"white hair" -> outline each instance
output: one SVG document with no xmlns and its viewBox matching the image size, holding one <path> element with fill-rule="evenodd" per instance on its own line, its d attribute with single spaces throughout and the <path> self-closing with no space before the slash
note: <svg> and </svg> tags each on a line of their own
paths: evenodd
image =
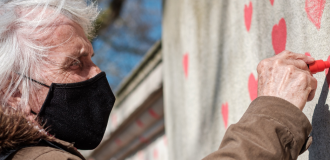
<svg viewBox="0 0 330 160">
<path fill-rule="evenodd" d="M 18 104 L 18 109 L 25 109 L 24 107 L 29 104 L 30 94 L 34 93 L 41 86 L 30 79 L 26 77 L 38 80 L 42 80 L 43 78 L 41 72 L 44 62 L 47 57 L 47 52 L 52 46 L 42 46 L 35 35 L 40 35 L 53 32 L 50 26 L 53 26 L 60 16 L 64 16 L 75 22 L 81 26 L 88 37 L 92 37 L 94 25 L 93 25 L 99 13 L 97 7 L 94 3 L 87 0 L 1 0 L 0 5 L 0 101 L 2 106 L 8 106 L 8 99 L 13 96 L 21 96 L 20 104 Z M 21 94 L 17 95 L 18 89 Z M 48 13 L 51 9 L 51 14 Z"/>
</svg>

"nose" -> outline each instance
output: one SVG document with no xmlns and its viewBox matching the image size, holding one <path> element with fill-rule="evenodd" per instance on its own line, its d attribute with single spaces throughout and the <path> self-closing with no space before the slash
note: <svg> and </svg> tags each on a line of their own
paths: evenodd
<svg viewBox="0 0 330 160">
<path fill-rule="evenodd" d="M 90 73 L 89 71 L 88 79 L 90 79 L 94 77 L 101 72 L 100 68 L 93 63 L 92 64 L 90 68 Z"/>
</svg>

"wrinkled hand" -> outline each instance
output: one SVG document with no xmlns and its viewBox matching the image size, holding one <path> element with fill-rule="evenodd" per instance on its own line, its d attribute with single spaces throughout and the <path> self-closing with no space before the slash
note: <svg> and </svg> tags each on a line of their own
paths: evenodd
<svg viewBox="0 0 330 160">
<path fill-rule="evenodd" d="M 273 57 L 263 60 L 259 63 L 257 68 L 258 74 L 258 96 L 272 96 L 279 97 L 288 101 L 293 104 L 301 110 L 305 107 L 306 102 L 312 100 L 314 97 L 317 86 L 317 80 L 313 77 L 308 68 L 307 64 L 311 64 L 315 61 L 314 58 L 301 54 L 293 53 L 289 51 L 284 51 L 279 54 Z"/>
</svg>

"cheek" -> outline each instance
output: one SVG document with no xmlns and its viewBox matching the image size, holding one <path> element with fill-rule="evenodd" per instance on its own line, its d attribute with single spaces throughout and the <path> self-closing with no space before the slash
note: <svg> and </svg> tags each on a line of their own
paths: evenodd
<svg viewBox="0 0 330 160">
<path fill-rule="evenodd" d="M 85 71 L 79 70 L 74 70 L 76 71 L 72 71 L 65 73 L 65 75 L 62 80 L 61 83 L 75 83 L 87 80 L 88 79 L 85 73 L 83 72 Z"/>
<path fill-rule="evenodd" d="M 40 110 L 47 96 L 49 89 L 45 87 L 42 87 L 44 88 L 37 90 L 39 91 L 36 91 L 30 95 L 30 97 L 29 104 L 31 108 L 34 112 L 39 113 Z"/>
<path fill-rule="evenodd" d="M 53 83 L 72 83 L 79 82 L 84 80 L 82 76 L 78 73 L 80 72 L 79 69 L 75 70 L 71 70 L 65 71 L 58 69 L 60 70 L 50 70 L 46 73 L 48 74 L 44 76 L 47 85 L 51 85 Z M 48 87 L 47 90 L 48 92 Z"/>
</svg>

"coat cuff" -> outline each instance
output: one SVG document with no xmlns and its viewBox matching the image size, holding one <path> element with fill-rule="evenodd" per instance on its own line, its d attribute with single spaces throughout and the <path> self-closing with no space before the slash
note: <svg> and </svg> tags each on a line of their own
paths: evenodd
<svg viewBox="0 0 330 160">
<path fill-rule="evenodd" d="M 283 125 L 293 134 L 294 139 L 294 146 L 299 148 L 298 154 L 307 149 L 307 148 L 302 147 L 306 145 L 306 141 L 311 141 L 306 147 L 310 147 L 309 146 L 312 140 L 307 138 L 312 130 L 311 124 L 307 118 L 304 113 L 291 103 L 283 99 L 278 97 L 266 96 L 261 96 L 254 100 L 251 104 L 246 113 L 264 115 L 270 117 Z"/>
</svg>

